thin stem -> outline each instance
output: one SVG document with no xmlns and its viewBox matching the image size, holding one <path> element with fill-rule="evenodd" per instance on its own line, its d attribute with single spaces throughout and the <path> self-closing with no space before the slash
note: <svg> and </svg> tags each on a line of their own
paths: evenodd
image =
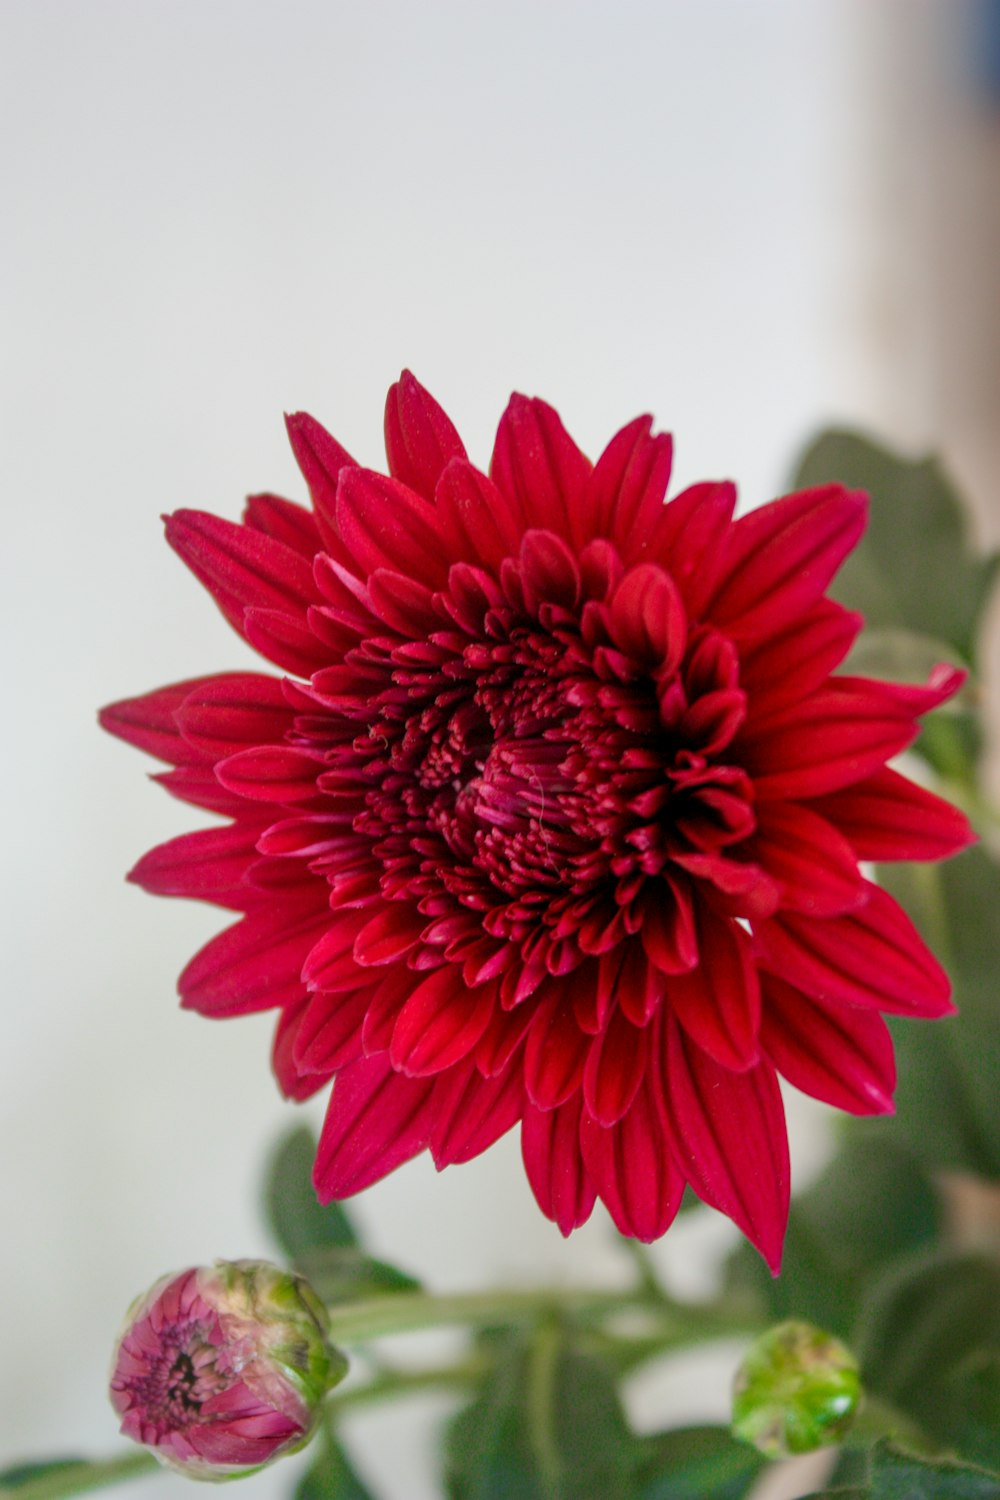
<svg viewBox="0 0 1000 1500">
<path fill-rule="evenodd" d="M 347 1409 L 420 1393 L 427 1390 L 463 1390 L 474 1385 L 490 1369 L 490 1360 L 472 1355 L 468 1359 L 449 1365 L 414 1371 L 384 1370 L 367 1382 L 344 1390 L 338 1390 L 328 1398 L 326 1405 L 331 1414 Z"/>
</svg>

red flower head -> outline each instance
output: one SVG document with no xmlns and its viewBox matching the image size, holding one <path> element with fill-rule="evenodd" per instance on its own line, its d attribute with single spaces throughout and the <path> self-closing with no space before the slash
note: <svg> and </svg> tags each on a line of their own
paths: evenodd
<svg viewBox="0 0 1000 1500">
<path fill-rule="evenodd" d="M 787 1140 L 777 1077 L 854 1114 L 891 1110 L 894 1054 L 880 1011 L 935 1018 L 950 1011 L 948 980 L 899 907 L 860 873 L 858 860 L 943 857 L 970 841 L 965 818 L 885 765 L 915 737 L 916 717 L 952 695 L 962 674 L 940 667 L 923 688 L 834 675 L 862 622 L 823 593 L 865 526 L 866 497 L 834 485 L 784 497 L 733 522 L 734 486 L 699 483 L 665 503 L 672 442 L 640 417 L 616 435 L 593 467 L 544 402 L 513 396 L 500 424 L 488 478 L 471 464 L 452 423 L 409 373 L 389 391 L 385 423 L 389 477 L 361 467 L 308 415 L 288 419 L 290 441 L 311 493 L 312 511 L 267 494 L 249 499 L 242 525 L 186 510 L 167 519 L 167 537 L 246 641 L 288 675 L 226 674 L 187 681 L 105 709 L 104 726 L 176 767 L 158 777 L 174 795 L 227 816 L 226 826 L 178 838 L 145 855 L 130 877 L 150 891 L 205 899 L 243 914 L 190 962 L 179 983 L 184 1004 L 214 1017 L 280 1008 L 273 1062 L 284 1092 L 302 1099 L 336 1076 L 314 1175 L 322 1199 L 354 1194 L 428 1146 L 438 1167 L 475 1157 L 520 1120 L 526 1173 L 541 1207 L 568 1234 L 601 1197 L 622 1232 L 651 1241 L 670 1225 L 685 1183 L 737 1223 L 773 1266 L 779 1261 L 788 1199 Z"/>
</svg>

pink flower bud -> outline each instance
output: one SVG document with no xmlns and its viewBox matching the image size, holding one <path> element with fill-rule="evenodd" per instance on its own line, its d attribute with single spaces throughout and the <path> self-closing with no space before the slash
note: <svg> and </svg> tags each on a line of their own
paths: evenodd
<svg viewBox="0 0 1000 1500">
<path fill-rule="evenodd" d="M 213 1268 L 196 1268 L 164 1277 L 132 1305 L 115 1349 L 110 1394 L 124 1435 L 151 1448 L 157 1458 L 191 1477 L 214 1480 L 247 1473 L 303 1446 L 312 1434 L 323 1397 L 346 1373 L 346 1359 L 327 1341 L 328 1315 L 309 1285 L 300 1277 L 261 1261 L 217 1262 Z"/>
</svg>

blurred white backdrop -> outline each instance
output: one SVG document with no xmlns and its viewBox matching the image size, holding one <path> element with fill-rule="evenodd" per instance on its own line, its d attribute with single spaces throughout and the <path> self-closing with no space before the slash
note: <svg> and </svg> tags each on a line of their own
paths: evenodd
<svg viewBox="0 0 1000 1500">
<path fill-rule="evenodd" d="M 237 516 L 245 493 L 265 489 L 305 497 L 281 427 L 282 410 L 310 409 L 364 462 L 378 465 L 384 389 L 409 364 L 446 406 L 481 463 L 510 389 L 546 396 L 592 456 L 621 423 L 647 409 L 678 438 L 678 480 L 735 477 L 747 506 L 778 494 L 798 447 L 823 420 L 876 420 L 882 385 L 864 333 L 871 230 L 863 211 L 877 94 L 856 0 L 551 0 L 350 3 L 346 0 L 6 0 L 1 12 L 3 569 L 5 737 L 3 1048 L 0 1075 L 4 1351 L 0 1366 L 0 1465 L 35 1453 L 111 1451 L 118 1440 L 103 1388 L 111 1340 L 128 1300 L 167 1268 L 271 1249 L 256 1204 L 263 1151 L 297 1113 L 279 1100 L 268 1070 L 269 1016 L 218 1026 L 177 1010 L 173 980 L 191 953 L 227 920 L 212 909 L 155 900 L 122 883 L 125 870 L 152 844 L 194 826 L 197 817 L 144 780 L 156 765 L 96 731 L 96 706 L 186 676 L 250 664 L 250 656 L 161 539 L 160 512 L 190 505 Z M 356 1204 L 374 1246 L 443 1289 L 503 1278 L 591 1278 L 619 1273 L 610 1224 L 601 1214 L 567 1244 L 533 1207 L 512 1138 L 476 1163 L 436 1177 L 426 1160 L 407 1166 Z M 358 1463 L 387 1500 L 436 1500 L 428 1417 L 444 1407 L 429 1401 L 356 1423 Z M 725 1411 L 722 1386 L 667 1377 L 642 1389 L 641 1416 L 652 1425 Z M 674 1230 L 654 1253 L 679 1284 L 697 1289 L 729 1238 L 713 1223 Z M 795 1107 L 792 1142 L 800 1182 L 824 1151 L 819 1112 Z M 247 1496 L 283 1495 L 289 1483 L 280 1469 L 250 1481 Z M 189 1493 L 183 1480 L 157 1480 L 163 1500 Z"/>
</svg>

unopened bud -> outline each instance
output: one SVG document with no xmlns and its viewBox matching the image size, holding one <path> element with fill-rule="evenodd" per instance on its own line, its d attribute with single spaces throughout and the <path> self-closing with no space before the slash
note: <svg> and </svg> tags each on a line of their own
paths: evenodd
<svg viewBox="0 0 1000 1500">
<path fill-rule="evenodd" d="M 300 1449 L 312 1435 L 324 1396 L 346 1373 L 347 1359 L 327 1341 L 327 1312 L 306 1280 L 263 1261 L 224 1262 L 164 1277 L 132 1305 L 115 1349 L 110 1394 L 124 1435 L 151 1448 L 158 1459 L 194 1478 L 225 1479 L 255 1470 L 277 1457 Z"/>
<path fill-rule="evenodd" d="M 803 1453 L 840 1441 L 849 1429 L 860 1404 L 862 1390 L 857 1362 L 847 1347 L 831 1335 L 807 1323 L 789 1320 L 769 1330 L 755 1341 L 739 1367 L 734 1382 L 732 1433 L 771 1458 Z"/>
</svg>

